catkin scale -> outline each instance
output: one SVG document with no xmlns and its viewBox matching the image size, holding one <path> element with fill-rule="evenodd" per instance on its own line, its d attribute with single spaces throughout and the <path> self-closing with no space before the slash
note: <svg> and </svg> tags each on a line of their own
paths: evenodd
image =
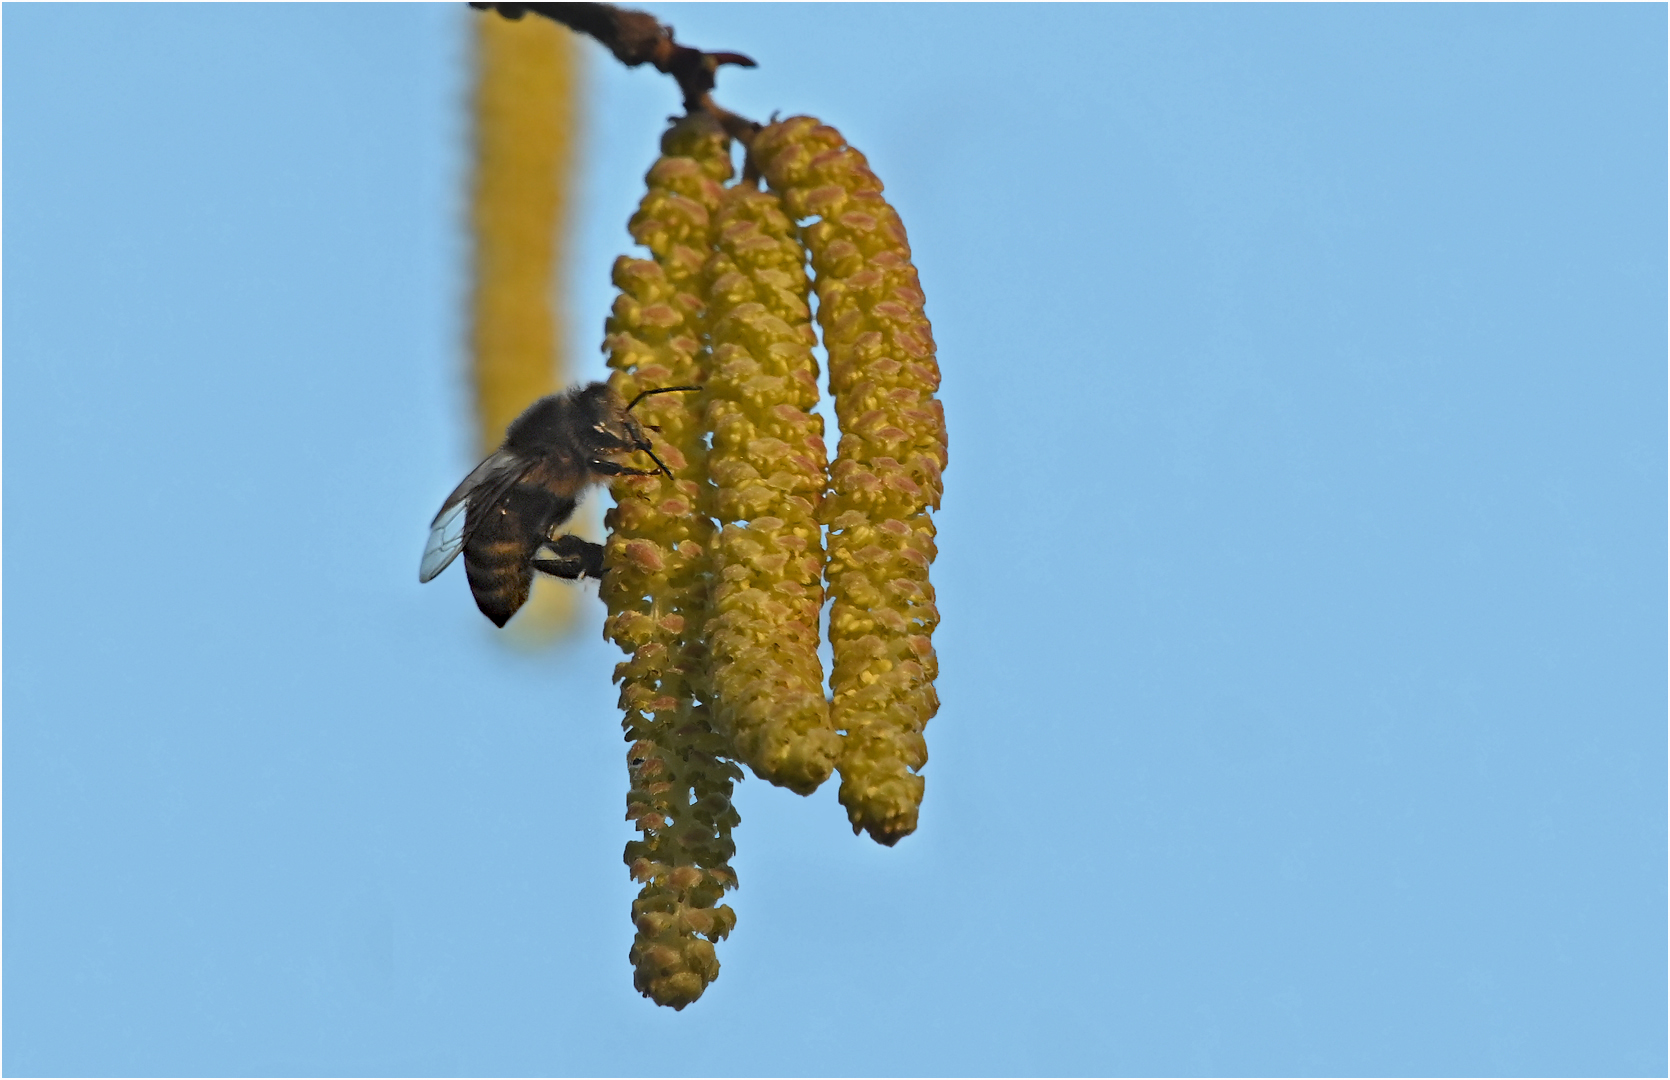
<svg viewBox="0 0 1670 1080">
<path fill-rule="evenodd" d="M 708 470 L 715 483 L 720 532 L 714 552 L 714 591 L 707 629 L 711 655 L 715 720 L 739 757 L 761 777 L 806 795 L 831 773 L 840 742 L 831 724 L 818 653 L 824 550 L 818 512 L 828 481 L 821 418 L 811 412 L 818 400 L 816 360 L 803 250 L 775 195 L 743 183 L 725 192 L 716 224 L 716 251 L 705 266 L 712 358 L 708 383 L 707 421 L 713 436 Z"/>
<path fill-rule="evenodd" d="M 736 917 L 720 900 L 737 882 L 728 862 L 735 850 L 729 833 L 739 820 L 730 798 L 741 771 L 730 761 L 728 743 L 709 723 L 705 626 L 714 531 L 701 393 L 678 393 L 646 397 L 635 412 L 641 423 L 657 431 L 657 453 L 674 476 L 618 477 L 610 487 L 617 503 L 606 515 L 605 575 L 599 590 L 609 611 L 604 633 L 630 655 L 615 670 L 630 748 L 627 814 L 643 836 L 627 845 L 624 859 L 643 888 L 632 905 L 634 986 L 659 1004 L 681 1008 L 698 998 L 720 970 L 712 943 L 727 935 Z M 619 291 L 605 337 L 612 389 L 628 402 L 642 390 L 703 383 L 707 364 L 701 272 L 711 250 L 721 182 L 730 176 L 729 140 L 711 119 L 700 115 L 679 120 L 663 139 L 661 157 L 647 174 L 648 190 L 629 226 L 632 235 L 654 258 L 617 260 L 612 277 Z"/>
<path fill-rule="evenodd" d="M 793 218 L 818 218 L 802 227 L 801 236 L 810 253 L 835 405 L 842 433 L 820 519 L 829 527 L 826 577 L 832 601 L 829 630 L 835 665 L 830 677 L 832 722 L 842 731 L 840 799 L 854 827 L 889 845 L 915 829 L 923 788 L 918 771 L 928 759 L 922 730 L 939 706 L 932 682 L 938 671 L 930 637 L 939 619 L 927 570 L 935 553 L 931 511 L 939 506 L 947 451 L 943 409 L 933 396 L 940 382 L 933 341 L 905 231 L 864 158 L 835 130 L 808 117 L 797 117 L 763 128 L 751 144 L 750 155 Z"/>
</svg>

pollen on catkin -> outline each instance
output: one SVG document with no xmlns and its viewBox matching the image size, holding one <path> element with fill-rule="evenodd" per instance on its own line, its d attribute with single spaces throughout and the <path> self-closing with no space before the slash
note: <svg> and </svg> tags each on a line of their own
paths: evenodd
<svg viewBox="0 0 1670 1080">
<path fill-rule="evenodd" d="M 740 772 L 708 716 L 704 625 L 714 531 L 701 393 L 670 393 L 644 398 L 633 414 L 653 435 L 657 453 L 674 476 L 619 477 L 610 485 L 617 505 L 606 515 L 605 575 L 599 588 L 608 610 L 604 634 L 630 655 L 618 668 L 631 783 L 626 814 L 643 836 L 627 844 L 625 860 L 643 888 L 631 909 L 637 932 L 629 955 L 635 969 L 634 986 L 658 1003 L 680 1009 L 698 998 L 720 971 L 712 943 L 728 935 L 736 916 L 720 899 L 735 883 L 730 832 L 739 820 L 730 798 Z M 619 258 L 612 274 L 618 290 L 605 338 L 612 389 L 629 403 L 642 390 L 704 383 L 708 356 L 704 342 L 702 269 L 710 255 L 722 182 L 732 174 L 728 139 L 712 119 L 699 114 L 679 120 L 662 139 L 662 155 L 647 174 L 648 190 L 629 226 L 632 236 L 652 253 L 652 259 Z"/>
<path fill-rule="evenodd" d="M 804 251 L 776 195 L 744 182 L 726 191 L 717 220 L 717 250 L 706 265 L 712 357 L 708 382 L 707 421 L 713 437 L 708 469 L 716 487 L 717 516 L 722 529 L 714 553 L 714 593 L 708 627 L 716 719 L 738 756 L 761 777 L 805 795 L 816 789 L 832 772 L 840 742 L 831 724 L 818 651 L 824 553 L 818 510 L 829 482 L 822 418 L 813 413 L 819 395 Z"/>
<path fill-rule="evenodd" d="M 796 117 L 766 127 L 756 135 L 749 152 L 792 218 L 806 222 L 799 232 L 810 253 L 841 438 L 831 470 L 832 489 L 819 514 L 829 529 L 826 577 L 833 600 L 830 614 L 832 721 L 841 732 L 840 799 L 854 828 L 889 846 L 915 829 L 924 783 L 918 772 L 928 759 L 922 730 L 939 708 L 933 683 L 938 666 L 930 638 L 939 618 L 928 570 L 936 551 L 931 511 L 939 506 L 947 457 L 943 409 L 934 396 L 940 380 L 934 344 L 904 227 L 862 154 L 848 146 L 839 132 L 808 117 Z"/>
</svg>

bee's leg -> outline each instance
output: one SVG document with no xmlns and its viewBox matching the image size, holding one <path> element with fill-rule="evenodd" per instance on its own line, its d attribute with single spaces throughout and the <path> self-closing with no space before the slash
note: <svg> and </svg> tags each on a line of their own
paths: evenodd
<svg viewBox="0 0 1670 1080">
<path fill-rule="evenodd" d="M 535 570 L 568 580 L 575 580 L 584 577 L 600 580 L 604 571 L 602 546 L 571 534 L 564 534 L 542 545 L 530 563 Z"/>
<path fill-rule="evenodd" d="M 658 475 L 661 470 L 651 469 L 641 469 L 619 465 L 613 462 L 604 460 L 594 460 L 589 464 L 592 470 L 603 475 L 614 475 L 637 476 Z"/>
</svg>

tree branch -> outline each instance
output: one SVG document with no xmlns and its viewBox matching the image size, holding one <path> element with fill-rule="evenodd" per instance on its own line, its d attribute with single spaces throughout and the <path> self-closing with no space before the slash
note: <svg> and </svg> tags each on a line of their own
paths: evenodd
<svg viewBox="0 0 1670 1080">
<path fill-rule="evenodd" d="M 717 118 L 730 136 L 747 146 L 761 125 L 720 107 L 712 98 L 717 67 L 727 64 L 745 67 L 756 67 L 755 61 L 743 54 L 728 52 L 709 52 L 676 43 L 672 27 L 662 25 L 653 15 L 604 3 L 554 2 L 472 2 L 471 8 L 496 11 L 501 17 L 516 20 L 531 12 L 593 37 L 629 68 L 648 63 L 661 72 L 673 76 L 681 89 L 687 114 L 704 110 Z"/>
</svg>

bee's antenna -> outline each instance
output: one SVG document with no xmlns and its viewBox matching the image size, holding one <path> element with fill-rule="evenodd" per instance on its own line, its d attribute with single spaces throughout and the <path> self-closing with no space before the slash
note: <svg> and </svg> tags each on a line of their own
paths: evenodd
<svg viewBox="0 0 1670 1080">
<path fill-rule="evenodd" d="M 662 473 L 667 476 L 670 480 L 675 479 L 663 462 L 653 453 L 653 450 L 646 446 L 641 448 L 655 463 Z"/>
<path fill-rule="evenodd" d="M 662 393 L 700 391 L 704 387 L 692 385 L 686 385 L 645 390 L 635 396 L 631 403 L 627 407 L 625 411 L 629 412 L 646 397 Z M 655 463 L 661 472 L 670 479 L 675 479 L 670 471 L 662 461 L 654 453 L 646 439 L 638 448 L 648 455 Z"/>
<path fill-rule="evenodd" d="M 704 388 L 700 386 L 690 385 L 686 386 L 677 386 L 646 390 L 638 394 L 626 408 L 629 413 L 640 402 L 646 397 L 658 394 L 673 392 L 700 391 Z"/>
</svg>

